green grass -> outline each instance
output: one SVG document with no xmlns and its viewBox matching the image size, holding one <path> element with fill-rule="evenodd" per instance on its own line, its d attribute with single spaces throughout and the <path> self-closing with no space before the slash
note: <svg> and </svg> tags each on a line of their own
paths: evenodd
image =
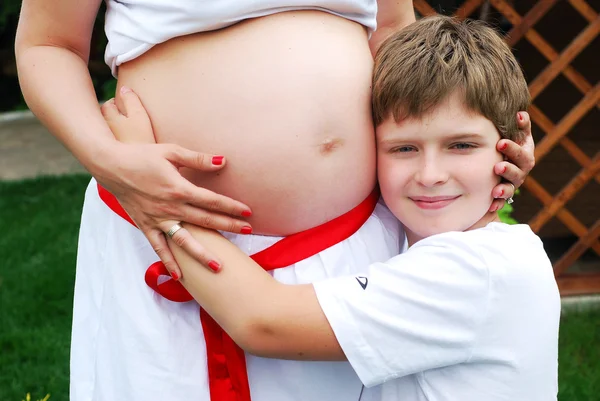
<svg viewBox="0 0 600 401">
<path fill-rule="evenodd" d="M 69 176 L 57 178 L 43 178 L 20 182 L 0 183 L 0 312 L 0 401 L 21 401 L 29 391 L 35 401 L 50 393 L 50 401 L 68 401 L 69 346 L 75 260 L 78 227 L 84 191 L 89 179 L 85 176 Z M 560 334 L 560 401 L 587 401 L 600 400 L 600 310 L 588 310 L 580 313 L 571 312 L 563 318 Z"/>
<path fill-rule="evenodd" d="M 2 232 L 0 236 L 0 401 L 21 401 L 29 391 L 34 400 L 43 398 L 47 393 L 51 394 L 51 401 L 68 400 L 69 346 L 77 236 L 84 190 L 89 179 L 86 175 L 60 178 L 47 178 L 11 183 L 0 183 L 0 225 Z"/>
<path fill-rule="evenodd" d="M 565 313 L 561 323 L 559 342 L 559 400 L 564 401 L 595 401 L 600 400 L 600 309 L 596 308 L 581 311 Z"/>
</svg>

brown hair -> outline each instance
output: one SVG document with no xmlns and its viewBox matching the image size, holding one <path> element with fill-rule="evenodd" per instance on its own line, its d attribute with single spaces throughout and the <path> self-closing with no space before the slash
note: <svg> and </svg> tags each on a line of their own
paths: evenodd
<svg viewBox="0 0 600 401">
<path fill-rule="evenodd" d="M 422 19 L 394 34 L 383 43 L 376 56 L 373 80 L 373 115 L 376 126 L 392 115 L 396 122 L 409 117 L 419 118 L 426 114 L 457 90 L 461 91 L 467 108 L 482 115 L 494 123 L 503 138 L 522 140 L 516 121 L 516 112 L 526 110 L 530 102 L 528 88 L 520 67 L 507 44 L 491 27 L 476 21 L 461 21 L 447 16 L 434 16 Z"/>
</svg>

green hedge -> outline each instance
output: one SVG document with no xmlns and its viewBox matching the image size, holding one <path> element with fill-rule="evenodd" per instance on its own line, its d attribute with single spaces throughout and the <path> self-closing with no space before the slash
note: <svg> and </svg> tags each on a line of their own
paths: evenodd
<svg viewBox="0 0 600 401">
<path fill-rule="evenodd" d="M 27 107 L 22 97 L 14 64 L 14 42 L 21 4 L 22 0 L 0 0 L 0 86 L 3 96 L 0 97 L 0 112 L 26 109 Z M 105 6 L 103 2 L 97 17 L 93 33 L 90 57 L 91 71 L 92 78 L 99 100 L 104 100 L 113 96 L 114 84 L 108 67 L 103 66 L 103 57 L 106 41 L 103 28 L 104 22 Z"/>
</svg>

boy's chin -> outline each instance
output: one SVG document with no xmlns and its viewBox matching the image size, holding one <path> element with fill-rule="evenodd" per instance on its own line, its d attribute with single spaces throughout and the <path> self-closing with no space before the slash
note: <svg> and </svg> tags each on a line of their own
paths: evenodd
<svg viewBox="0 0 600 401">
<path fill-rule="evenodd" d="M 460 232 L 469 230 L 469 226 L 459 225 L 450 225 L 446 227 L 431 228 L 425 229 L 420 229 L 412 230 L 404 224 L 405 233 L 406 232 L 409 243 L 413 244 L 418 241 L 435 235 L 442 234 L 450 232 Z"/>
</svg>

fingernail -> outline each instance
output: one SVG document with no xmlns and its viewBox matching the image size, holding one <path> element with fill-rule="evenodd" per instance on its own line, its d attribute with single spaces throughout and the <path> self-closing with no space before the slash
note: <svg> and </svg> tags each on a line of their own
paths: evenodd
<svg viewBox="0 0 600 401">
<path fill-rule="evenodd" d="M 131 89 L 129 87 L 125 86 L 121 86 L 120 91 L 121 94 L 125 94 L 131 92 Z"/>
<path fill-rule="evenodd" d="M 524 118 L 522 114 L 522 112 L 521 114 L 519 111 L 518 116 L 519 121 L 523 121 L 524 119 Z"/>
<path fill-rule="evenodd" d="M 502 143 L 499 147 L 500 150 L 505 150 L 507 148 L 508 144 L 505 142 L 506 143 Z"/>
<path fill-rule="evenodd" d="M 248 210 L 246 210 L 241 213 L 241 215 L 244 217 L 250 217 L 252 216 L 252 212 Z"/>
<path fill-rule="evenodd" d="M 208 267 L 215 272 L 217 272 L 220 268 L 220 264 L 217 262 L 213 260 L 212 260 L 208 262 Z"/>
<path fill-rule="evenodd" d="M 502 174 L 504 174 L 505 173 L 507 168 L 505 167 L 507 166 L 503 166 L 501 173 Z"/>
<path fill-rule="evenodd" d="M 179 281 L 179 277 L 176 272 L 170 272 L 170 274 L 173 280 L 177 281 L 178 279 Z"/>
<path fill-rule="evenodd" d="M 240 232 L 243 234 L 251 234 L 252 232 L 252 227 L 248 226 L 243 226 L 245 227 L 242 227 Z"/>
<path fill-rule="evenodd" d="M 503 194 L 504 194 L 504 190 L 500 190 L 499 195 L 495 198 L 502 198 Z"/>
<path fill-rule="evenodd" d="M 213 156 L 212 160 L 212 164 L 215 165 L 222 165 L 223 160 L 224 158 L 224 156 Z"/>
</svg>

